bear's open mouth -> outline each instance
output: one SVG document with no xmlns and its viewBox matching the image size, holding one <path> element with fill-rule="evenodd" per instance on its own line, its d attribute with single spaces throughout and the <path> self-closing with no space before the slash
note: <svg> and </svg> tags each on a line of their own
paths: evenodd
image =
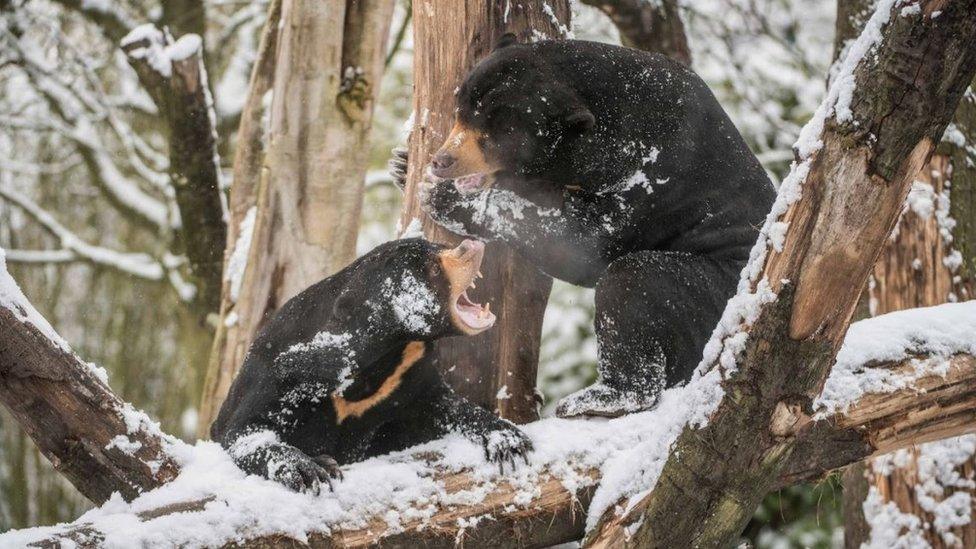
<svg viewBox="0 0 976 549">
<path fill-rule="evenodd" d="M 443 251 L 440 256 L 442 265 L 450 284 L 451 316 L 454 323 L 464 334 L 473 335 L 492 327 L 496 319 L 488 304 L 480 304 L 472 300 L 467 294 L 467 290 L 475 287 L 475 280 L 481 277 L 480 268 L 484 254 L 484 243 L 474 240 L 464 240 L 455 248 Z"/>
</svg>

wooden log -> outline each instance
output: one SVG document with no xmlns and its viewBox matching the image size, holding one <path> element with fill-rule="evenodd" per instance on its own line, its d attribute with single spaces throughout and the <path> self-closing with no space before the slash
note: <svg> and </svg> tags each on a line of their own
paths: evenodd
<svg viewBox="0 0 976 549">
<path fill-rule="evenodd" d="M 92 367 L 52 340 L 35 325 L 24 320 L 26 313 L 16 305 L 5 306 L 0 298 L 0 400 L 58 472 L 64 475 L 84 496 L 98 504 L 104 503 L 116 491 L 129 500 L 176 477 L 179 466 L 166 451 L 167 439 L 147 425 L 138 425 L 139 415 L 146 417 L 118 398 L 96 374 Z"/>
<path fill-rule="evenodd" d="M 883 394 L 869 394 L 852 404 L 848 410 L 806 423 L 797 433 L 797 449 L 773 483 L 774 488 L 820 479 L 836 468 L 915 443 L 976 431 L 976 356 L 958 355 L 950 359 L 951 364 L 945 376 L 927 375 L 919 378 L 914 387 Z M 390 532 L 384 519 L 386 510 L 378 511 L 367 528 L 308 533 L 309 547 L 369 547 L 379 544 L 390 547 L 453 547 L 460 541 L 474 547 L 545 547 L 583 537 L 586 512 L 600 477 L 600 469 L 570 464 L 577 474 L 595 483 L 570 492 L 555 474 L 541 473 L 533 490 L 517 489 L 502 479 L 489 479 L 497 484 L 477 503 L 440 508 L 431 519 L 404 521 L 402 531 Z M 429 461 L 430 473 L 439 479 L 448 493 L 466 492 L 477 493 L 486 485 L 465 472 L 450 474 L 438 473 L 437 461 L 425 455 L 416 458 Z M 96 545 L 102 534 L 91 523 L 79 522 L 60 534 L 41 540 L 43 546 L 55 546 L 66 538 L 87 546 Z M 146 521 L 175 514 L 200 512 L 213 497 L 139 513 L 139 519 Z M 251 547 L 270 547 L 298 543 L 283 536 L 260 536 L 243 540 L 241 545 Z M 914 364 L 906 362 L 872 365 L 876 368 L 888 368 L 907 374 L 914 371 Z M 530 501 L 516 500 L 526 493 L 533 493 Z"/>
</svg>

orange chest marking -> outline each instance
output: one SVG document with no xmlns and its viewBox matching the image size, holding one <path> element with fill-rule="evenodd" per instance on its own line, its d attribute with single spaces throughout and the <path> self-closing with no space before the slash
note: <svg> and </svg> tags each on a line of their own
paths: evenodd
<svg viewBox="0 0 976 549">
<path fill-rule="evenodd" d="M 338 391 L 333 392 L 331 396 L 336 414 L 336 420 L 339 425 L 350 416 L 360 417 L 367 411 L 387 398 L 400 386 L 404 374 L 418 361 L 423 357 L 425 352 L 423 341 L 412 341 L 405 346 L 400 363 L 373 394 L 359 400 L 353 401 L 346 400 Z"/>
</svg>

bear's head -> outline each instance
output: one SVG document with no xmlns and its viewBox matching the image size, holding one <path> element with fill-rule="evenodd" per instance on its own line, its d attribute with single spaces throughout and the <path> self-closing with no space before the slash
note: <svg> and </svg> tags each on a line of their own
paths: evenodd
<svg viewBox="0 0 976 549">
<path fill-rule="evenodd" d="M 333 308 L 333 320 L 342 325 L 365 325 L 375 332 L 413 339 L 431 340 L 452 335 L 474 335 L 489 329 L 497 319 L 487 306 L 473 302 L 466 293 L 481 275 L 480 268 L 484 253 L 484 243 L 473 240 L 465 240 L 455 247 L 443 246 L 418 238 L 396 240 L 380 245 L 348 268 L 348 274 Z"/>
<path fill-rule="evenodd" d="M 557 149 L 595 126 L 594 116 L 578 94 L 554 74 L 554 69 L 536 54 L 531 44 L 516 44 L 514 35 L 506 34 L 497 43 L 492 53 L 473 68 L 456 93 L 457 108 L 455 124 L 445 142 L 432 158 L 431 173 L 438 178 L 454 179 L 505 170 L 524 175 L 541 175 L 547 173 L 558 158 Z"/>
</svg>

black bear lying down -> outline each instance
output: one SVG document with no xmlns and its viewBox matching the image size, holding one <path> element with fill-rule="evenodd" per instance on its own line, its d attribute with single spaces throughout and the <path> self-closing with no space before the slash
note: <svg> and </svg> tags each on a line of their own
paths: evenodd
<svg viewBox="0 0 976 549">
<path fill-rule="evenodd" d="M 466 292 L 478 276 L 484 250 L 483 243 L 467 240 L 455 248 L 441 247 L 421 239 L 404 239 L 383 244 L 335 275 L 317 283 L 288 301 L 258 334 L 211 430 L 211 437 L 223 445 L 243 471 L 276 480 L 295 490 L 318 492 L 320 484 L 339 475 L 338 465 L 365 459 L 439 438 L 449 432 L 458 432 L 484 446 L 486 459 L 499 463 L 512 463 L 532 448 L 529 439 L 512 424 L 456 396 L 441 378 L 428 347 L 438 337 L 478 334 L 492 326 L 496 318 L 487 309 L 469 300 Z"/>
<path fill-rule="evenodd" d="M 457 124 L 433 160 L 424 206 L 433 218 L 452 231 L 506 243 L 550 276 L 596 289 L 596 332 L 598 340 L 600 382 L 564 400 L 556 411 L 561 415 L 616 415 L 653 406 L 663 388 L 688 381 L 729 297 L 774 197 L 773 188 L 758 162 L 704 82 L 690 70 L 661 55 L 585 41 L 547 41 L 519 45 L 507 34 L 493 52 L 474 68 L 457 91 Z"/>
</svg>

